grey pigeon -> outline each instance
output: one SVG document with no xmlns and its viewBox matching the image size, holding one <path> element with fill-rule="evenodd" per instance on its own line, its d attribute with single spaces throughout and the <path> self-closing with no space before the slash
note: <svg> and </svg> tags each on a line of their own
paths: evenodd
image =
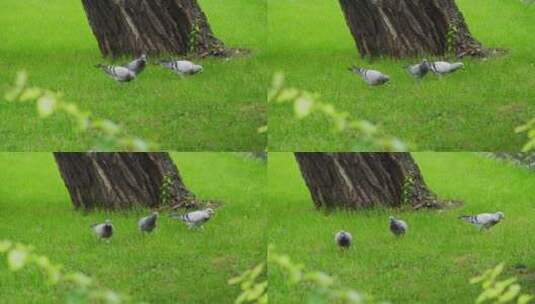
<svg viewBox="0 0 535 304">
<path fill-rule="evenodd" d="M 391 216 L 389 218 L 389 224 L 390 230 L 393 234 L 397 236 L 401 236 L 405 234 L 408 229 L 408 226 L 406 222 L 402 220 L 394 218 L 395 217 Z"/>
<path fill-rule="evenodd" d="M 106 219 L 104 223 L 96 224 L 91 225 L 93 232 L 97 235 L 99 239 L 107 239 L 111 238 L 113 234 L 114 228 L 110 220 Z"/>
<path fill-rule="evenodd" d="M 138 58 L 123 66 L 125 67 L 131 71 L 135 73 L 135 75 L 139 75 L 144 69 L 146 65 L 147 61 L 147 56 L 144 54 Z"/>
<path fill-rule="evenodd" d="M 462 62 L 451 63 L 443 61 L 438 61 L 430 64 L 430 70 L 434 73 L 440 75 L 451 73 L 465 66 Z"/>
<path fill-rule="evenodd" d="M 145 232 L 149 233 L 153 231 L 156 226 L 156 224 L 158 217 L 158 212 L 154 212 L 150 215 L 142 218 L 138 221 L 138 227 L 141 232 Z"/>
<path fill-rule="evenodd" d="M 459 219 L 463 220 L 476 226 L 481 230 L 485 229 L 488 230 L 493 226 L 499 223 L 505 217 L 503 212 L 497 212 L 495 213 L 486 213 L 475 215 L 464 215 L 459 217 Z"/>
<path fill-rule="evenodd" d="M 409 65 L 405 67 L 408 72 L 414 77 L 419 78 L 423 78 L 428 72 L 430 68 L 430 66 L 429 62 L 425 59 L 424 58 L 421 62 L 413 65 Z"/>
<path fill-rule="evenodd" d="M 134 79 L 136 76 L 134 72 L 125 67 L 99 64 L 99 65 L 95 66 L 101 68 L 104 72 L 114 79 L 119 82 L 128 82 Z"/>
<path fill-rule="evenodd" d="M 197 73 L 202 72 L 203 68 L 202 66 L 186 60 L 179 60 L 177 61 L 160 61 L 160 64 L 165 67 L 169 69 L 182 76 L 187 75 L 192 75 Z"/>
<path fill-rule="evenodd" d="M 210 208 L 190 212 L 185 214 L 178 217 L 178 219 L 187 224 L 189 229 L 196 228 L 201 226 L 210 219 L 213 214 L 214 214 L 214 210 Z"/>
<path fill-rule="evenodd" d="M 355 66 L 353 66 L 347 69 L 361 76 L 362 79 L 368 84 L 372 86 L 381 85 L 389 81 L 390 77 L 380 72 L 375 70 L 371 70 Z"/>
<path fill-rule="evenodd" d="M 335 241 L 337 245 L 341 248 L 346 249 L 350 247 L 352 243 L 352 235 L 348 232 L 344 231 L 340 231 L 335 234 Z"/>
</svg>

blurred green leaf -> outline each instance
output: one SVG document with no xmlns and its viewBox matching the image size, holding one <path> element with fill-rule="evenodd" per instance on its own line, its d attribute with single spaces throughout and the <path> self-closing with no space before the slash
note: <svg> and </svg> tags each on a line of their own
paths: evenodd
<svg viewBox="0 0 535 304">
<path fill-rule="evenodd" d="M 325 115 L 329 119 L 332 124 L 334 132 L 339 133 L 345 132 L 352 133 L 361 141 L 366 145 L 373 144 L 372 151 L 382 150 L 385 151 L 407 151 L 409 147 L 400 140 L 386 135 L 377 127 L 367 121 L 353 118 L 346 112 L 338 112 L 332 104 L 322 102 L 319 95 L 306 91 L 293 88 L 284 88 L 284 78 L 282 74 L 278 73 L 273 77 L 272 86 L 268 93 L 268 101 L 276 100 L 279 103 L 293 100 L 293 105 L 294 115 L 296 119 L 303 119 L 309 116 L 312 112 L 316 111 Z M 361 144 L 358 142 L 355 147 Z"/>
<path fill-rule="evenodd" d="M 265 126 L 259 127 L 257 130 L 258 133 L 263 134 L 261 133 L 266 133 L 268 131 L 268 127 L 266 124 Z"/>
<path fill-rule="evenodd" d="M 517 304 L 529 304 L 534 298 L 535 300 L 535 296 L 524 294 L 525 295 L 521 295 L 518 299 Z"/>
<path fill-rule="evenodd" d="M 56 105 L 56 100 L 51 97 L 51 96 L 46 95 L 41 97 L 37 100 L 37 105 L 39 116 L 43 118 L 50 116 L 54 112 Z"/>
<path fill-rule="evenodd" d="M 304 277 L 304 279 L 308 281 L 312 281 L 317 285 L 323 288 L 327 288 L 333 284 L 334 283 L 334 279 L 330 276 L 323 272 L 318 271 L 316 272 L 311 272 L 307 273 Z"/>
<path fill-rule="evenodd" d="M 1 241 L 0 242 L 0 253 L 4 253 L 8 251 L 12 246 L 12 242 L 11 242 L 7 240 L 3 240 Z"/>
<path fill-rule="evenodd" d="M 290 89 L 285 89 L 279 92 L 279 94 L 276 100 L 279 103 L 290 101 L 296 99 L 300 93 L 299 90 L 298 90 L 294 88 L 288 88 Z"/>
<path fill-rule="evenodd" d="M 520 293 L 521 289 L 520 285 L 516 284 L 514 284 L 509 287 L 506 292 L 501 295 L 498 300 L 499 303 L 508 303 L 514 300 Z"/>
<path fill-rule="evenodd" d="M 98 119 L 93 122 L 93 126 L 95 129 L 100 131 L 107 135 L 113 136 L 118 134 L 120 132 L 120 128 L 118 125 L 111 121 L 106 119 Z"/>
<path fill-rule="evenodd" d="M 37 88 L 29 88 L 25 90 L 24 90 L 21 95 L 20 94 L 19 100 L 24 102 L 27 101 L 34 100 L 41 96 L 42 94 L 42 93 L 41 89 Z"/>
<path fill-rule="evenodd" d="M 15 247 L 15 248 L 10 251 L 9 252 L 7 257 L 8 265 L 9 269 L 12 271 L 17 271 L 24 267 L 25 266 L 28 259 L 28 252 L 22 248 Z"/>
<path fill-rule="evenodd" d="M 298 119 L 302 119 L 310 114 L 313 108 L 314 104 L 312 100 L 303 97 L 297 98 L 294 103 L 294 110 L 295 114 Z"/>
</svg>

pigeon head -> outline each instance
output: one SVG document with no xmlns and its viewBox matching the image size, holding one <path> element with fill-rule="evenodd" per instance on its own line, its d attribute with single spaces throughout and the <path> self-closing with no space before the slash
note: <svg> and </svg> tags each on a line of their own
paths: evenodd
<svg viewBox="0 0 535 304">
<path fill-rule="evenodd" d="M 389 221 L 391 222 L 395 221 L 395 217 L 391 216 L 389 216 Z"/>
<path fill-rule="evenodd" d="M 340 231 L 335 234 L 335 241 L 338 246 L 344 248 L 348 248 L 350 245 L 351 247 L 352 238 L 351 234 L 345 231 Z"/>
<path fill-rule="evenodd" d="M 355 73 L 359 74 L 362 73 L 363 70 L 364 69 L 357 66 L 353 65 L 349 67 L 348 66 L 348 70 Z"/>
<path fill-rule="evenodd" d="M 206 208 L 205 211 L 211 216 L 215 213 L 213 209 L 211 208 Z"/>
<path fill-rule="evenodd" d="M 194 73 L 202 72 L 203 71 L 203 67 L 200 65 L 194 65 L 193 68 Z"/>
<path fill-rule="evenodd" d="M 500 212 L 496 212 L 496 214 L 499 218 L 500 219 L 505 219 L 505 216 L 503 212 L 499 211 Z"/>
<path fill-rule="evenodd" d="M 139 59 L 143 61 L 146 61 L 147 59 L 147 55 L 146 54 L 142 54 Z"/>
<path fill-rule="evenodd" d="M 427 59 L 423 59 L 421 63 L 421 64 L 425 69 L 429 69 L 431 65 L 430 64 L 428 60 Z"/>
</svg>

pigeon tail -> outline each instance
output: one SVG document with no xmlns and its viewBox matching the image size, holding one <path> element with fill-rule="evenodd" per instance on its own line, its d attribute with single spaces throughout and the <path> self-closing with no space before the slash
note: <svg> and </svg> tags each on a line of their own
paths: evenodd
<svg viewBox="0 0 535 304">
<path fill-rule="evenodd" d="M 476 217 L 469 215 L 462 215 L 457 218 L 466 222 L 476 224 L 477 222 L 477 221 Z"/>
<path fill-rule="evenodd" d="M 353 66 L 348 67 L 348 70 L 354 72 L 361 73 L 359 72 L 363 69 L 362 68 L 355 65 L 351 65 Z"/>
<path fill-rule="evenodd" d="M 178 214 L 171 214 L 170 216 L 172 219 L 179 220 L 183 222 L 187 222 L 186 218 L 184 217 L 187 215 L 183 214 L 182 215 Z"/>
<path fill-rule="evenodd" d="M 187 215 L 188 214 L 183 214 L 185 215 L 181 215 L 176 218 L 180 220 L 183 221 L 181 222 L 188 223 L 189 221 Z"/>
</svg>

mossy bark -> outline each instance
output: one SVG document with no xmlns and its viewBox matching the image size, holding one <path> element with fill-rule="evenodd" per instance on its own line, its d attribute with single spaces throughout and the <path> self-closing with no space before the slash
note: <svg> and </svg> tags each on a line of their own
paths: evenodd
<svg viewBox="0 0 535 304">
<path fill-rule="evenodd" d="M 441 202 L 427 186 L 417 165 L 409 153 L 295 153 L 301 172 L 316 207 L 329 209 L 338 208 L 347 208 L 356 209 L 380 206 L 389 207 L 400 207 L 406 205 L 416 208 L 431 208 L 442 207 Z"/>
<path fill-rule="evenodd" d="M 190 53 L 200 56 L 206 56 L 210 55 L 221 56 L 226 54 L 227 50 L 222 42 L 215 37 L 210 27 L 206 16 L 200 7 L 196 0 L 82 0 L 83 7 L 102 54 L 106 56 L 116 57 L 125 55 L 158 54 L 175 54 L 184 55 Z"/>
<path fill-rule="evenodd" d="M 165 204 L 169 206 L 185 205 L 189 203 L 193 195 L 184 184 L 177 168 L 167 153 L 73 153 L 55 152 L 54 156 L 64 182 L 68 190 L 73 204 L 76 208 L 89 209 L 97 208 L 104 209 L 123 209 L 138 206 L 153 208 L 157 208 Z M 162 199 L 164 182 L 166 199 Z"/>
<path fill-rule="evenodd" d="M 372 57 L 387 56 L 397 58 L 421 56 L 430 54 L 440 56 L 451 52 L 459 57 L 468 56 L 485 56 L 489 52 L 471 34 L 463 16 L 454 0 L 339 0 L 342 9 L 347 23 L 361 56 L 366 57 Z"/>
</svg>

